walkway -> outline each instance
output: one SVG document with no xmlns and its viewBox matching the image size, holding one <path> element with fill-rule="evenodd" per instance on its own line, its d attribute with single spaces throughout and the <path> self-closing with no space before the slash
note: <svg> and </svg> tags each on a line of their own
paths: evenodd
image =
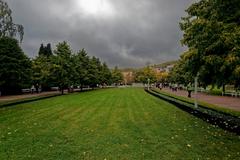
<svg viewBox="0 0 240 160">
<path fill-rule="evenodd" d="M 240 111 L 240 98 L 234 97 L 221 96 L 209 95 L 205 93 L 200 93 L 199 91 L 198 95 L 198 99 L 201 101 L 206 102 L 210 104 L 212 104 L 226 108 L 236 110 L 236 111 Z M 181 90 L 176 91 L 178 92 L 173 92 L 168 88 L 164 88 L 163 91 L 180 96 L 187 97 L 187 91 Z M 192 98 L 193 99 L 194 97 L 194 93 L 193 91 Z"/>
<path fill-rule="evenodd" d="M 31 98 L 38 97 L 43 97 L 47 96 L 60 94 L 60 92 L 58 91 L 52 91 L 48 92 L 44 92 L 40 93 L 36 94 L 38 93 L 30 94 L 31 93 L 27 94 L 16 95 L 6 96 L 0 96 L 0 103 L 3 102 L 13 101 L 18 100 Z"/>
<path fill-rule="evenodd" d="M 46 97 L 60 94 L 62 93 L 58 91 L 47 91 L 49 92 L 33 93 L 34 94 L 29 93 L 18 95 L 4 96 L 0 96 L 0 104 L 2 103 L 9 102 L 17 100 L 22 100 L 32 98 L 42 97 Z M 91 90 L 91 88 L 83 88 L 82 91 Z M 74 89 L 74 92 L 79 92 L 82 90 L 78 89 Z M 64 94 L 68 94 L 68 90 L 64 90 Z"/>
</svg>

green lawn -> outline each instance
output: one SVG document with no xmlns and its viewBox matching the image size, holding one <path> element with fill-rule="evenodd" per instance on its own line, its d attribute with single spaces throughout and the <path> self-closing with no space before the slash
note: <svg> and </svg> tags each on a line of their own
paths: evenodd
<svg viewBox="0 0 240 160">
<path fill-rule="evenodd" d="M 50 159 L 54 160 L 79 159 L 98 159 L 102 160 L 115 159 L 134 159 L 138 160 L 145 159 L 167 159 L 171 160 L 176 159 L 190 160 L 205 159 L 227 159 L 231 160 L 240 158 L 240 137 L 204 122 L 168 103 L 145 93 L 142 89 L 107 89 L 62 96 L 0 109 L 0 160 L 15 159 L 32 159 L 37 160 Z"/>
</svg>

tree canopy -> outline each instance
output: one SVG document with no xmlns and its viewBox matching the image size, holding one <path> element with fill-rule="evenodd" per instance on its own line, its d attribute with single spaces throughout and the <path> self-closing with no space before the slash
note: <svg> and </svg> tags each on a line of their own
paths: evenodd
<svg viewBox="0 0 240 160">
<path fill-rule="evenodd" d="M 157 75 L 154 71 L 150 66 L 148 66 L 144 68 L 137 71 L 135 77 L 135 81 L 138 82 L 144 83 L 147 84 L 148 82 L 148 78 L 150 81 L 150 83 L 153 83 L 157 82 Z"/>
<path fill-rule="evenodd" d="M 18 43 L 18 41 L 12 38 L 4 37 L 5 38 L 0 38 L 0 91 L 4 94 L 10 94 L 19 93 L 21 92 L 21 88 L 23 88 L 27 86 L 31 83 L 31 62 L 29 58 L 24 54 Z"/>
<path fill-rule="evenodd" d="M 0 38 L 8 36 L 9 37 L 14 37 L 18 35 L 19 35 L 20 41 L 22 41 L 24 33 L 24 29 L 22 25 L 13 23 L 12 12 L 8 5 L 5 1 L 1 0 L 0 1 Z"/>
<path fill-rule="evenodd" d="M 191 5 L 186 11 L 188 16 L 182 18 L 180 25 L 181 30 L 184 32 L 182 43 L 190 49 L 182 55 L 178 65 L 176 65 L 175 70 L 183 70 L 187 74 L 188 80 L 195 76 L 199 76 L 199 79 L 203 85 L 213 84 L 217 84 L 219 86 L 223 86 L 229 83 L 235 84 L 236 87 L 239 87 L 239 81 L 240 73 L 239 75 L 240 65 L 240 5 L 239 0 L 224 1 L 220 0 L 201 0 Z"/>
<path fill-rule="evenodd" d="M 41 56 L 41 55 L 45 56 L 49 56 L 53 55 L 51 47 L 51 44 L 49 43 L 48 42 L 47 46 L 44 46 L 42 43 L 39 49 L 38 55 Z"/>
</svg>

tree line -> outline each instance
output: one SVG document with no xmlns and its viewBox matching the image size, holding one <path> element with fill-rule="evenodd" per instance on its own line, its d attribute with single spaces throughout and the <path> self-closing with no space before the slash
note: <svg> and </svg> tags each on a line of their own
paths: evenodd
<svg viewBox="0 0 240 160">
<path fill-rule="evenodd" d="M 223 88 L 223 92 L 225 92 L 225 85 L 228 84 L 234 85 L 236 89 L 240 87 L 240 5 L 239 0 L 224 1 L 220 0 L 201 0 L 191 5 L 186 11 L 188 16 L 181 18 L 180 27 L 184 34 L 183 35 L 182 44 L 187 46 L 188 50 L 182 54 L 179 61 L 175 66 L 170 75 L 170 81 L 177 83 L 186 84 L 193 81 L 194 77 L 198 77 L 199 82 L 201 86 L 205 87 L 208 85 L 216 85 Z"/>
<path fill-rule="evenodd" d="M 59 87 L 59 88 L 63 94 L 64 89 L 68 89 L 73 88 L 78 86 L 80 88 L 89 87 L 94 88 L 100 86 L 98 85 L 105 86 L 110 85 L 114 83 L 118 84 L 122 79 L 121 72 L 116 66 L 114 70 L 109 69 L 106 63 L 102 63 L 99 58 L 94 56 L 90 57 L 85 49 L 80 50 L 76 53 L 72 52 L 70 45 L 65 41 L 57 44 L 56 49 L 52 52 L 50 43 L 45 48 L 42 44 L 39 50 L 38 56 L 33 59 L 28 58 L 23 52 L 19 45 L 18 41 L 16 39 L 8 37 L 2 37 L 0 40 L 0 91 L 4 94 L 13 94 L 20 93 L 22 88 L 29 88 L 31 85 L 40 86 L 42 90 L 46 91 L 51 89 L 51 87 Z"/>
</svg>

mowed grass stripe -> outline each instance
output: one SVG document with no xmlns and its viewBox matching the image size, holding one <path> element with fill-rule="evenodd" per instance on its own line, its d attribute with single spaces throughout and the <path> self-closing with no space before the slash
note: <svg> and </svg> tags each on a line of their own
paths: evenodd
<svg viewBox="0 0 240 160">
<path fill-rule="evenodd" d="M 104 159 L 239 159 L 240 138 L 236 135 L 222 130 L 194 117 L 170 104 L 145 93 L 142 89 L 127 89 L 109 89 L 69 95 L 18 105 L 10 108 L 0 109 L 0 159 Z"/>
</svg>

